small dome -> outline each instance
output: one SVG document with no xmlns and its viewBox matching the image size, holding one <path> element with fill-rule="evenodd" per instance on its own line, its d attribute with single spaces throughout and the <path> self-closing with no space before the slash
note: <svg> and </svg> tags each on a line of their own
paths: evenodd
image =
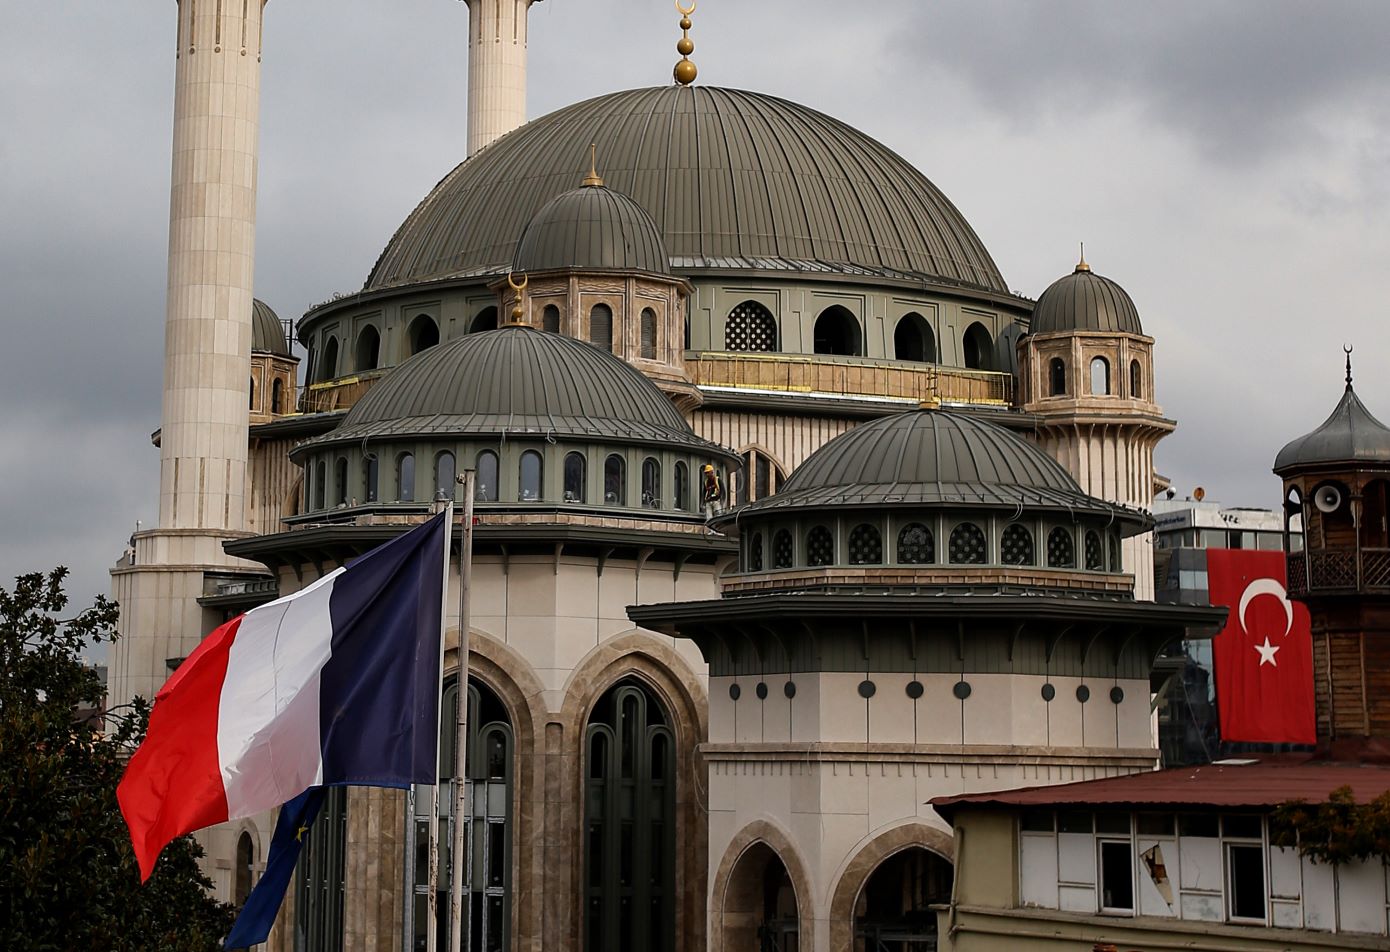
<svg viewBox="0 0 1390 952">
<path fill-rule="evenodd" d="M 279 356 L 290 357 L 290 350 L 284 326 L 276 313 L 269 305 L 258 299 L 253 299 L 253 337 L 252 348 L 253 352 L 271 353 Z"/>
<path fill-rule="evenodd" d="M 533 216 L 522 235 L 513 263 L 513 271 L 530 272 L 564 268 L 639 271 L 663 274 L 670 273 L 669 260 L 658 228 L 648 212 L 627 196 L 600 185 L 585 185 L 562 194 L 551 200 Z"/>
<path fill-rule="evenodd" d="M 1277 475 L 1296 468 L 1338 463 L 1377 463 L 1390 466 L 1390 430 L 1369 412 L 1348 383 L 1345 393 L 1334 411 L 1323 424 L 1313 431 L 1287 444 L 1277 455 L 1273 470 Z"/>
<path fill-rule="evenodd" d="M 523 326 L 511 326 L 496 330 L 470 334 L 426 350 L 390 371 L 356 403 L 337 429 L 299 447 L 364 440 L 483 434 L 515 436 L 573 437 L 602 441 L 686 446 L 731 459 L 729 451 L 696 436 L 674 405 L 648 378 L 618 358 L 584 341 Z"/>
<path fill-rule="evenodd" d="M 1034 334 L 1075 331 L 1099 331 L 1115 333 L 1143 334 L 1138 312 L 1130 296 L 1118 283 L 1094 273 L 1083 260 L 1073 273 L 1056 281 L 1045 290 L 1035 304 L 1030 329 Z"/>
<path fill-rule="evenodd" d="M 856 428 L 826 443 L 794 471 L 781 491 L 741 509 L 741 516 L 787 508 L 810 508 L 896 504 L 1055 510 L 1106 515 L 1132 524 L 1140 532 L 1145 523 L 1143 514 L 1088 496 L 1061 465 L 1035 446 L 998 425 L 953 412 L 923 409 L 888 416 Z"/>
</svg>

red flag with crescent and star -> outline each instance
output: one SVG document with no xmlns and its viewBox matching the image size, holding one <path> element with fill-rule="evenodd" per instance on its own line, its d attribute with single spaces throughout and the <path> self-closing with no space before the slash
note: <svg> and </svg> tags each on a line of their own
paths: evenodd
<svg viewBox="0 0 1390 952">
<path fill-rule="evenodd" d="M 1210 604 L 1229 607 L 1227 625 L 1213 642 L 1217 704 L 1223 741 L 1312 744 L 1316 742 L 1311 626 L 1308 608 L 1287 598 L 1285 555 L 1281 552 L 1223 549 L 1208 549 L 1207 555 Z"/>
</svg>

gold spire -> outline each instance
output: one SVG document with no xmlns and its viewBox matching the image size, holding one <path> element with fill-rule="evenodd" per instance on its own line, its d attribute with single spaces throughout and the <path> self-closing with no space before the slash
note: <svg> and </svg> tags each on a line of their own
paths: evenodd
<svg viewBox="0 0 1390 952">
<path fill-rule="evenodd" d="M 680 26 L 684 34 L 675 47 L 682 57 L 674 69 L 674 79 L 679 85 L 687 86 L 694 82 L 698 72 L 697 67 L 688 57 L 696 47 L 688 34 L 692 26 L 691 16 L 696 8 L 696 0 L 689 0 L 688 8 L 683 0 L 676 0 L 675 7 L 681 15 Z"/>
<path fill-rule="evenodd" d="M 524 325 L 524 315 L 523 300 L 524 292 L 529 282 L 529 276 L 523 271 L 519 284 L 514 273 L 509 273 L 507 279 L 509 285 L 516 294 L 514 305 L 511 312 L 511 325 Z"/>
<path fill-rule="evenodd" d="M 1090 266 L 1086 261 L 1084 255 L 1084 241 L 1081 245 L 1080 259 L 1075 268 L 1075 273 L 1088 272 L 1088 274 L 1092 270 Z"/>
<path fill-rule="evenodd" d="M 591 168 L 588 174 L 583 180 L 581 184 L 584 187 L 601 187 L 605 185 L 604 181 L 597 172 L 596 165 L 596 144 L 591 143 Z"/>
</svg>

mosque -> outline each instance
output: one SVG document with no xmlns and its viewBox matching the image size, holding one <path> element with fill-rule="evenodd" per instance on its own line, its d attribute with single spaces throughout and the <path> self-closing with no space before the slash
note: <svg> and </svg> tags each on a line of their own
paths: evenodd
<svg viewBox="0 0 1390 952">
<path fill-rule="evenodd" d="M 697 84 L 690 5 L 682 7 L 675 82 L 601 96 L 525 121 L 527 0 L 470 0 L 469 153 L 391 235 L 361 290 L 314 307 L 293 325 L 308 359 L 293 357 L 284 322 L 253 294 L 262 3 L 179 2 L 159 522 L 112 571 L 122 628 L 110 665 L 110 703 L 153 693 L 204 634 L 229 616 L 298 589 L 425 518 L 466 468 L 477 473 L 466 684 L 459 685 L 458 562 L 452 567 L 445 706 L 469 705 L 468 817 L 397 790 L 340 789 L 313 831 L 269 948 L 290 950 L 443 949 L 444 933 L 429 935 L 429 825 L 468 824 L 467 948 L 475 950 L 934 950 L 937 904 L 951 897 L 955 841 L 928 799 L 1012 787 L 1118 777 L 1156 766 L 1149 673 L 1165 643 L 1215 633 L 1222 610 L 1152 603 L 1153 448 L 1174 426 L 1157 403 L 1153 345 L 1127 292 L 1082 261 L 1033 300 L 1012 293 L 975 231 L 939 189 L 885 145 L 812 108 L 764 94 Z M 241 901 L 264 866 L 274 815 L 206 832 L 207 866 L 222 899 Z M 440 776 L 454 776 L 449 736 Z"/>
</svg>

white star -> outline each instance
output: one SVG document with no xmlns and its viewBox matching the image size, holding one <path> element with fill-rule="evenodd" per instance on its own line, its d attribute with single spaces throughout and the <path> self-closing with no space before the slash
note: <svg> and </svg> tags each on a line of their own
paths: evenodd
<svg viewBox="0 0 1390 952">
<path fill-rule="evenodd" d="M 1269 639 L 1266 636 L 1263 645 L 1254 645 L 1255 650 L 1260 654 L 1260 667 L 1267 663 L 1273 666 L 1277 667 L 1277 663 L 1275 659 L 1275 653 L 1280 650 L 1280 646 L 1271 646 Z"/>
</svg>

